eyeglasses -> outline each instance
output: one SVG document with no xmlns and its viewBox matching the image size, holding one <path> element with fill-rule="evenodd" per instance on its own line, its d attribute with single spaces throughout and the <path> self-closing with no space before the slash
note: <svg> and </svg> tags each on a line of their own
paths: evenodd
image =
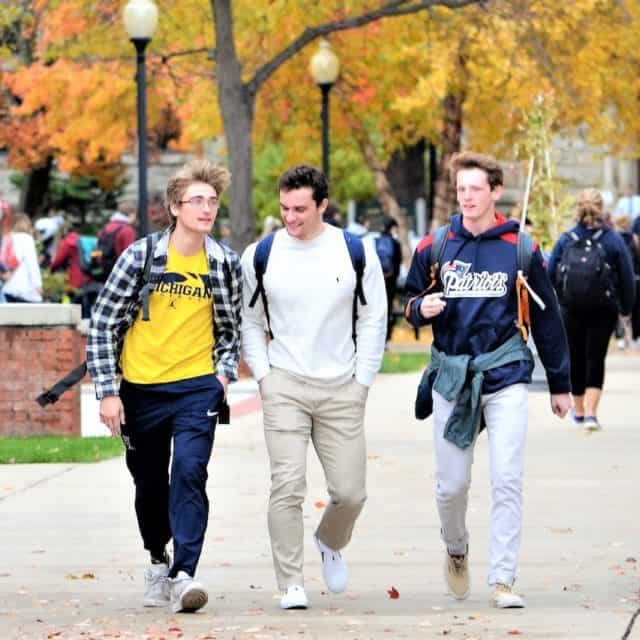
<svg viewBox="0 0 640 640">
<path fill-rule="evenodd" d="M 206 198 L 203 196 L 195 196 L 186 200 L 182 200 L 178 203 L 185 204 L 189 204 L 194 207 L 201 209 L 205 208 L 205 202 L 209 209 L 214 209 L 218 207 L 219 203 L 218 198 L 214 197 Z"/>
</svg>

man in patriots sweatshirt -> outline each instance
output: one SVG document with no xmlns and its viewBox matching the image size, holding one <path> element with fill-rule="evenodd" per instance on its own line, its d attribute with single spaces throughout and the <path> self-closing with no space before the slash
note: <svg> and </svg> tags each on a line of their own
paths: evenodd
<svg viewBox="0 0 640 640">
<path fill-rule="evenodd" d="M 445 544 L 445 577 L 449 590 L 456 599 L 466 599 L 470 591 L 468 530 L 465 523 L 474 447 L 479 432 L 486 426 L 489 440 L 492 503 L 488 582 L 492 589 L 491 604 L 499 608 L 524 607 L 523 598 L 513 591 L 521 536 L 522 512 L 522 481 L 528 416 L 527 385 L 531 380 L 533 360 L 518 323 L 517 264 L 518 221 L 506 219 L 494 208 L 502 193 L 503 172 L 494 158 L 472 152 L 453 155 L 451 173 L 461 211 L 451 217 L 447 238 L 441 254 L 440 265 L 434 265 L 439 256 L 430 256 L 435 235 L 426 235 L 415 251 L 406 284 L 408 299 L 404 315 L 415 328 L 431 323 L 434 337 L 430 365 L 420 385 L 416 407 L 417 417 L 425 417 L 433 411 L 436 491 L 442 538 Z M 539 247 L 534 243 L 526 283 L 540 301 L 530 300 L 530 320 L 533 337 L 548 380 L 553 414 L 563 418 L 570 407 L 569 360 L 567 342 L 556 298 L 547 275 Z"/>
</svg>

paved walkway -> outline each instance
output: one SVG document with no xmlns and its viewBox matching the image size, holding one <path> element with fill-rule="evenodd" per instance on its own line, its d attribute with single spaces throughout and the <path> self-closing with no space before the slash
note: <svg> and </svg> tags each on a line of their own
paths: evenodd
<svg viewBox="0 0 640 640">
<path fill-rule="evenodd" d="M 605 431 L 588 435 L 551 416 L 545 392 L 535 391 L 530 395 L 530 420 L 525 497 L 525 526 L 518 588 L 527 598 L 526 610 L 498 611 L 489 608 L 486 581 L 489 498 L 486 438 L 477 447 L 469 514 L 473 584 L 471 598 L 459 604 L 444 595 L 434 491 L 430 422 L 416 422 L 410 413 L 418 374 L 379 377 L 371 393 L 367 414 L 369 453 L 369 499 L 346 554 L 352 574 L 349 593 L 330 597 L 325 591 L 311 535 L 327 496 L 315 455 L 310 454 L 309 492 L 305 507 L 307 588 L 313 607 L 305 612 L 278 611 L 266 525 L 266 509 L 269 474 L 259 412 L 248 413 L 218 430 L 209 486 L 213 509 L 199 575 L 210 588 L 210 605 L 195 615 L 172 616 L 165 610 L 143 609 L 140 605 L 145 554 L 139 543 L 133 511 L 131 484 L 122 459 L 90 464 L 0 466 L 0 638 L 38 638 L 251 639 L 430 638 L 475 639 L 508 638 L 621 638 L 639 605 L 640 517 L 640 435 L 638 409 L 640 354 L 617 355 L 611 354 L 601 417 Z M 640 638 L 640 619 L 629 637 Z M 392 586 L 400 593 L 396 600 L 387 595 Z"/>
</svg>

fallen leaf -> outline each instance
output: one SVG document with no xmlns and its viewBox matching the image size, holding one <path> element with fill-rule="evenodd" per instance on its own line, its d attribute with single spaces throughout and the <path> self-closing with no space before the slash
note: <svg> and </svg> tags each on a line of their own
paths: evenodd
<svg viewBox="0 0 640 640">
<path fill-rule="evenodd" d="M 317 501 L 314 505 L 316 508 L 321 509 L 326 507 L 326 505 L 325 503 L 321 501 Z"/>
<path fill-rule="evenodd" d="M 169 627 L 168 630 L 169 632 L 176 633 L 182 633 L 182 629 L 178 627 Z"/>
<path fill-rule="evenodd" d="M 78 578 L 78 576 L 74 574 L 67 574 L 65 577 L 70 580 L 77 580 Z"/>
<path fill-rule="evenodd" d="M 258 590 L 263 588 L 259 585 L 255 585 L 251 584 L 250 587 L 250 589 Z"/>
<path fill-rule="evenodd" d="M 400 594 L 399 593 L 392 585 L 391 589 L 387 590 L 390 599 L 398 599 Z"/>
<path fill-rule="evenodd" d="M 553 533 L 558 534 L 567 534 L 572 533 L 574 532 L 573 528 L 569 527 L 565 528 L 556 528 L 550 527 L 550 531 Z"/>
<path fill-rule="evenodd" d="M 87 572 L 89 573 L 85 573 L 82 575 L 82 579 L 95 579 L 95 575 L 92 573 L 91 573 Z"/>
<path fill-rule="evenodd" d="M 629 563 L 635 563 L 637 562 L 636 558 L 632 557 L 628 557 L 627 559 L 626 557 L 626 562 Z"/>
<path fill-rule="evenodd" d="M 524 635 L 523 632 L 517 629 L 512 629 L 507 632 L 509 636 L 510 635 L 515 636 L 520 635 Z"/>
</svg>

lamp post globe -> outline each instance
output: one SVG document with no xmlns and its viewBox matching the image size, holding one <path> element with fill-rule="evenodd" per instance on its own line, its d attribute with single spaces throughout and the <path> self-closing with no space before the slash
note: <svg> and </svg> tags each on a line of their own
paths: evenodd
<svg viewBox="0 0 640 640">
<path fill-rule="evenodd" d="M 318 51 L 311 57 L 309 69 L 314 80 L 321 90 L 322 100 L 321 120 L 322 124 L 322 168 L 328 180 L 329 178 L 329 93 L 331 89 L 338 77 L 340 69 L 339 59 L 331 48 L 329 43 L 326 39 L 322 39 L 319 44 Z"/>
<path fill-rule="evenodd" d="M 128 35 L 136 50 L 137 121 L 138 127 L 138 214 L 139 236 L 145 236 L 148 232 L 147 146 L 146 86 L 146 74 L 145 51 L 148 44 L 152 38 L 158 23 L 158 9 L 153 0 L 129 0 L 123 11 L 123 21 Z"/>
</svg>

